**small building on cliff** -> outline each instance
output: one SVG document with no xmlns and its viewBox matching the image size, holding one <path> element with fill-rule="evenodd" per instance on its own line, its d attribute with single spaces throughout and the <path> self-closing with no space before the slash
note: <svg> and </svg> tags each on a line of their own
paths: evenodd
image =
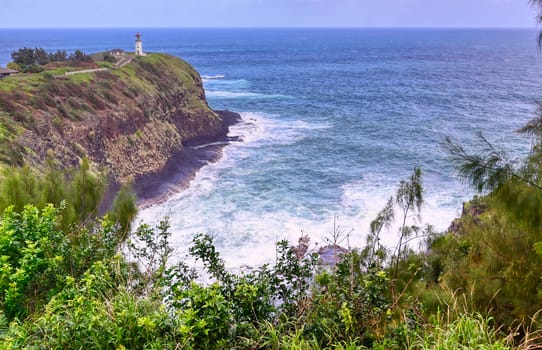
<svg viewBox="0 0 542 350">
<path fill-rule="evenodd" d="M 16 70 L 11 69 L 7 68 L 4 68 L 0 67 L 0 79 L 3 78 L 7 77 L 11 75 L 17 74 L 19 72 Z"/>
<path fill-rule="evenodd" d="M 117 48 L 118 49 L 114 49 L 110 51 L 110 54 L 114 56 L 120 56 L 125 54 L 125 51 L 121 49 Z"/>
</svg>

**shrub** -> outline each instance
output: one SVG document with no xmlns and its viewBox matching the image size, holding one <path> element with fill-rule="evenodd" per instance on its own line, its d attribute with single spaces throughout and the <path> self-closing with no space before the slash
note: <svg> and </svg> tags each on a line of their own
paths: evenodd
<svg viewBox="0 0 542 350">
<path fill-rule="evenodd" d="M 11 207 L 5 210 L 4 214 L 0 221 L 0 303 L 6 316 L 10 319 L 23 317 L 41 307 L 54 295 L 62 290 L 66 282 L 66 277 L 77 277 L 88 268 L 91 263 L 102 258 L 111 256 L 115 250 L 118 242 L 115 236 L 115 227 L 106 219 L 101 221 L 97 227 L 92 231 L 81 229 L 75 229 L 69 233 L 61 231 L 56 224 L 62 210 L 49 205 L 40 211 L 34 205 L 27 205 L 22 212 L 18 213 Z"/>
<path fill-rule="evenodd" d="M 112 63 L 116 63 L 116 58 L 113 56 L 109 54 L 104 54 L 103 60 L 106 62 Z"/>
<path fill-rule="evenodd" d="M 33 64 L 33 65 L 26 66 L 23 70 L 24 73 L 40 73 L 44 71 L 44 68 L 39 65 L 37 65 Z"/>
</svg>

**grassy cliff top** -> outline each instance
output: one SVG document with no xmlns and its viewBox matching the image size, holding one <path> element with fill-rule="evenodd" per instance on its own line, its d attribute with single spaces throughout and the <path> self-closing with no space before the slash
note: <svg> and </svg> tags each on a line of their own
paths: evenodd
<svg viewBox="0 0 542 350">
<path fill-rule="evenodd" d="M 137 163 L 137 159 L 124 159 L 137 156 L 143 158 L 167 158 L 169 152 L 179 151 L 185 141 L 218 133 L 221 128 L 221 118 L 208 107 L 199 74 L 194 68 L 181 59 L 165 54 L 149 54 L 142 57 L 130 57 L 127 63 L 121 66 L 106 62 L 64 62 L 45 65 L 42 73 L 18 74 L 0 80 L 0 165 L 20 165 L 27 163 L 36 166 L 43 162 L 49 149 L 65 164 L 77 163 L 84 156 L 101 165 L 110 167 L 116 178 L 124 178 L 141 169 L 114 169 L 112 163 Z M 169 149 L 161 144 L 166 136 L 172 145 Z M 153 167 L 154 171 L 160 167 L 160 162 Z"/>
<path fill-rule="evenodd" d="M 41 66 L 44 70 L 38 73 L 20 73 L 0 80 L 0 91 L 10 93 L 26 93 L 30 94 L 38 92 L 46 85 L 50 83 L 52 79 L 67 79 L 71 82 L 78 83 L 90 82 L 96 80 L 96 76 L 91 73 L 86 73 L 83 71 L 98 69 L 108 70 L 120 77 L 125 77 L 137 78 L 135 72 L 137 66 L 151 64 L 159 66 L 154 72 L 159 74 L 160 70 L 169 70 L 175 73 L 179 79 L 187 83 L 187 78 L 199 79 L 199 75 L 192 66 L 180 59 L 169 55 L 156 53 L 140 57 L 134 57 L 130 63 L 122 67 L 118 67 L 112 63 L 103 61 L 91 62 L 56 62 Z M 83 73 L 74 74 L 69 76 L 65 73 L 73 73 L 78 71 Z M 135 66 L 131 64 L 134 61 Z"/>
</svg>

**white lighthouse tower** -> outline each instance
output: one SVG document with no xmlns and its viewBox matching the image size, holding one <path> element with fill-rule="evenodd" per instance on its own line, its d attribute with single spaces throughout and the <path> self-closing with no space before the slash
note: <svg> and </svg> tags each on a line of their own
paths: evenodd
<svg viewBox="0 0 542 350">
<path fill-rule="evenodd" d="M 136 35 L 135 48 L 135 55 L 138 56 L 145 56 L 145 54 L 143 52 L 142 46 L 141 35 L 138 31 Z"/>
</svg>

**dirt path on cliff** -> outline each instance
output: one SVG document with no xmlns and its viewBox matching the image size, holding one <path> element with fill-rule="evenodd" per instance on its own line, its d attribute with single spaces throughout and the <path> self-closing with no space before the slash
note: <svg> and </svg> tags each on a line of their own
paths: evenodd
<svg viewBox="0 0 542 350">
<path fill-rule="evenodd" d="M 64 73 L 65 76 L 70 76 L 75 74 L 86 73 L 91 73 L 101 71 L 106 71 L 110 69 L 108 68 L 97 68 L 93 69 L 90 69 L 77 71 L 69 72 Z"/>
<path fill-rule="evenodd" d="M 90 69 L 77 71 L 69 72 L 64 73 L 64 76 L 69 76 L 77 74 L 88 73 L 90 73 L 102 71 L 106 71 L 111 70 L 108 68 L 97 68 L 93 69 Z M 130 63 L 135 57 L 136 56 L 126 56 L 121 58 L 120 58 L 119 62 L 115 63 L 116 68 L 121 68 Z"/>
</svg>

